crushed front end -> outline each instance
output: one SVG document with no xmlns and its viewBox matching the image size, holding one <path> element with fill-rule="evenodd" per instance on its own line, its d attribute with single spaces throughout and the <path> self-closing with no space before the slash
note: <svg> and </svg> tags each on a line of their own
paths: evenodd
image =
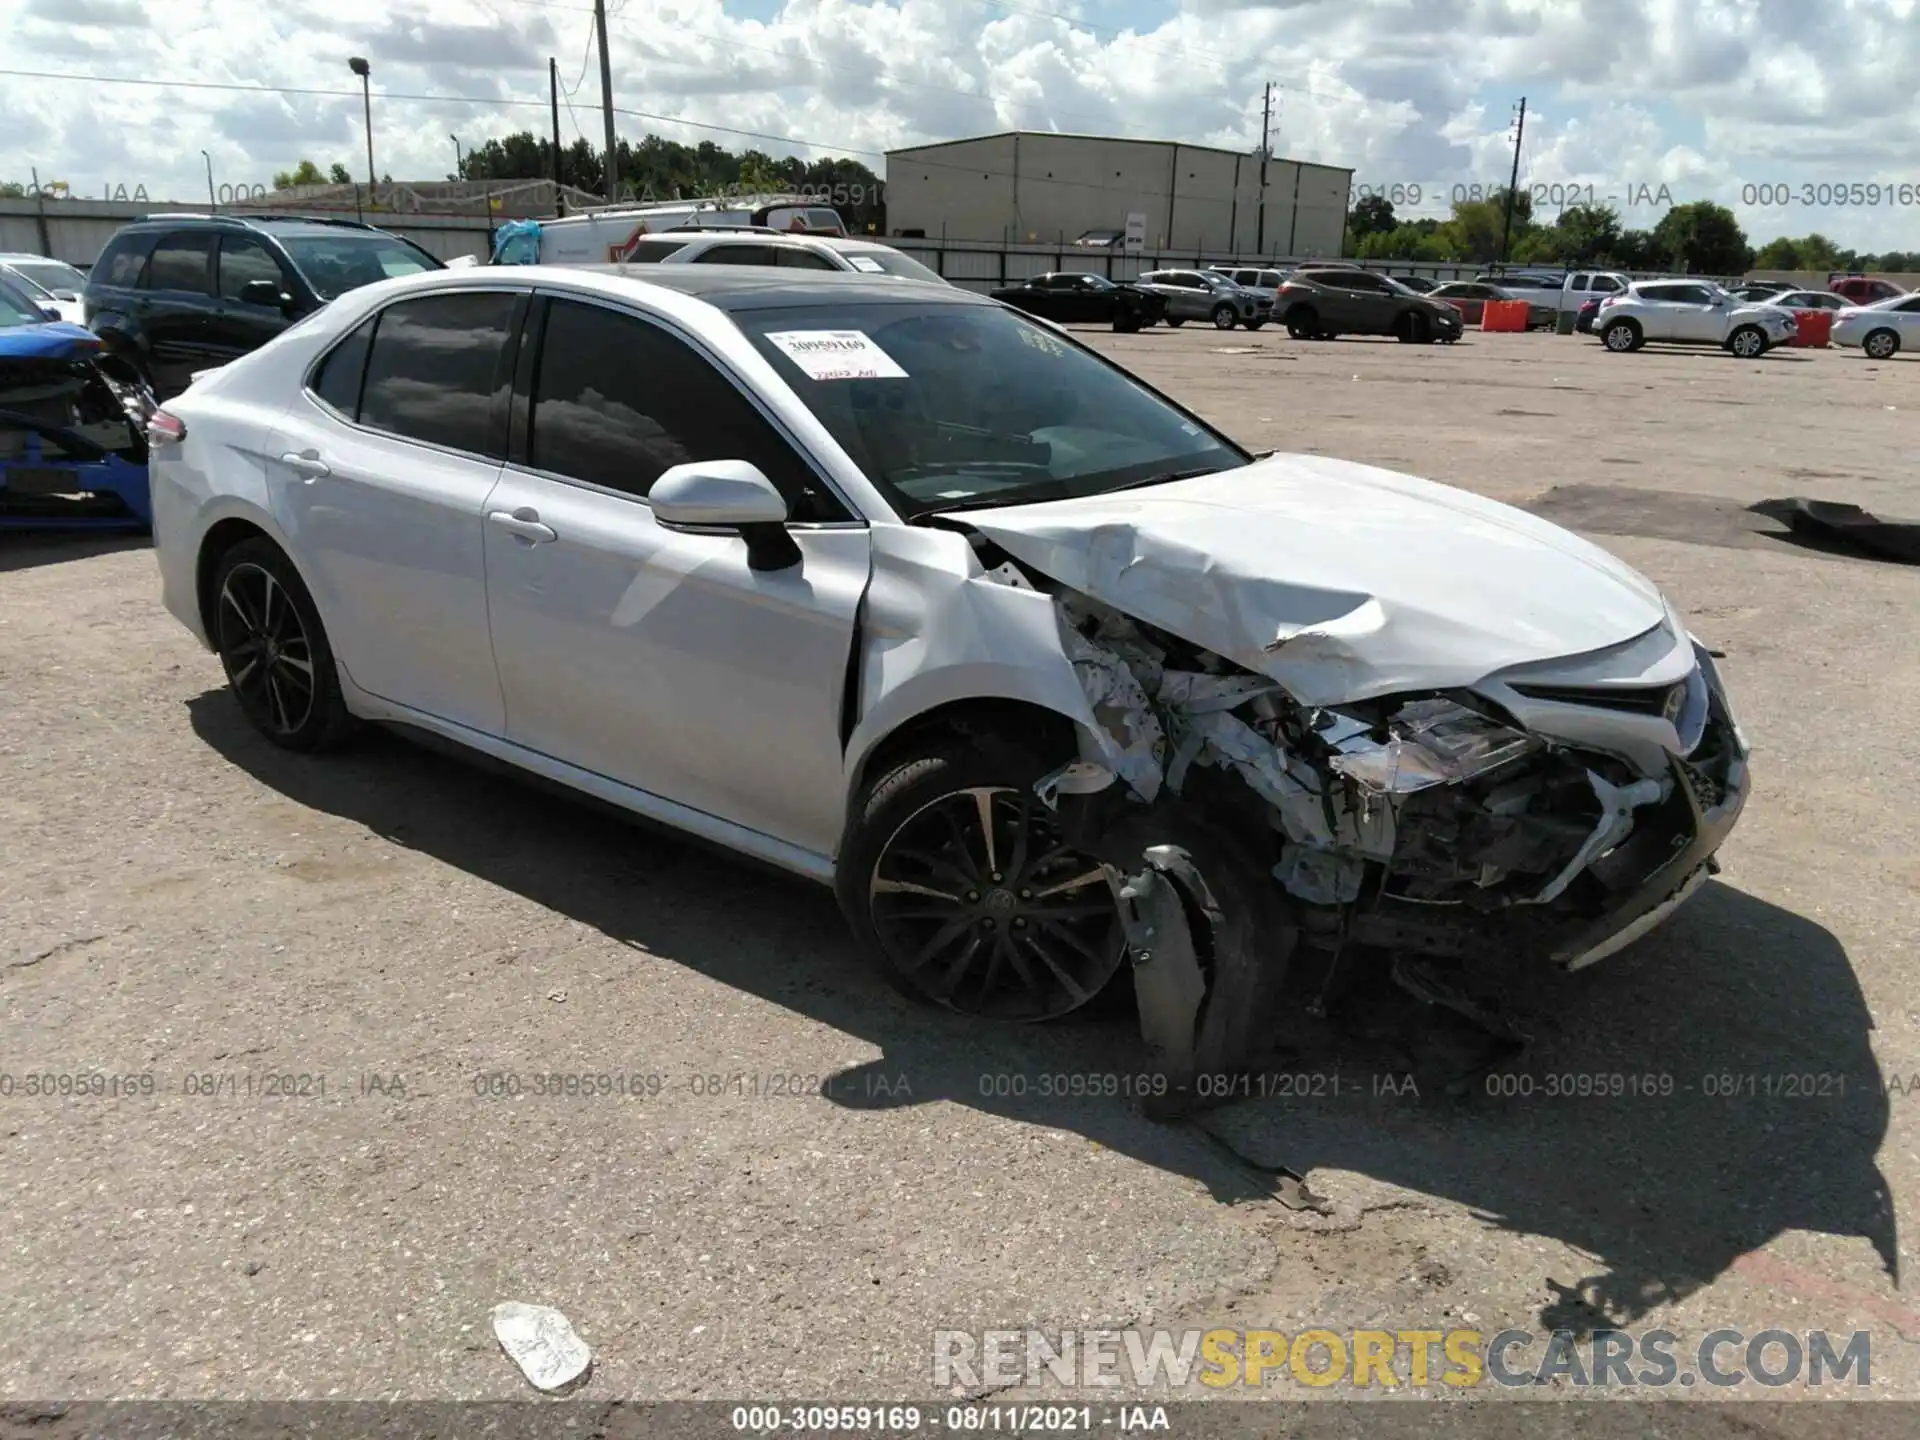
<svg viewBox="0 0 1920 1440">
<path fill-rule="evenodd" d="M 24 326 L 0 334 L 0 528 L 65 529 L 74 528 L 147 529 L 151 522 L 145 425 L 156 404 L 152 394 L 133 371 L 103 351 L 97 338 L 73 325 Z"/>
<path fill-rule="evenodd" d="M 1094 714 L 1081 756 L 1039 786 L 1076 845 L 1101 859 L 1127 922 L 1144 1033 L 1176 1085 L 1257 1062 L 1286 990 L 1312 1004 L 1347 957 L 1363 950 L 1390 954 L 1394 980 L 1421 999 L 1474 1014 L 1473 972 L 1492 963 L 1578 968 L 1617 950 L 1653 927 L 1705 880 L 1748 795 L 1747 748 L 1709 653 L 1679 632 L 1694 661 L 1684 678 L 1653 684 L 1540 685 L 1520 681 L 1311 708 L 1294 702 L 1282 685 L 1071 590 L 1053 591 L 1061 638 Z"/>
</svg>

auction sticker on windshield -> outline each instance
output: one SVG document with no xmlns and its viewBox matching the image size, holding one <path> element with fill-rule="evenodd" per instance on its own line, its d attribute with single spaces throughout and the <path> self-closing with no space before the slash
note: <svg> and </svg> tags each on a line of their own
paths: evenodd
<svg viewBox="0 0 1920 1440">
<path fill-rule="evenodd" d="M 907 373 L 865 333 L 856 330 L 769 332 L 765 338 L 789 357 L 809 378 L 817 381 L 884 378 L 906 378 Z"/>
<path fill-rule="evenodd" d="M 846 257 L 848 264 L 856 270 L 868 273 L 884 273 L 883 267 L 870 256 L 853 255 Z"/>
</svg>

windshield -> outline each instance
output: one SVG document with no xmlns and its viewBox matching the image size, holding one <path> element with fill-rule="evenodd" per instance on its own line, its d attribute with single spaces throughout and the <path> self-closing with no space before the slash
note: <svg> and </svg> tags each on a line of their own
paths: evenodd
<svg viewBox="0 0 1920 1440">
<path fill-rule="evenodd" d="M 1010 504 L 1085 495 L 1180 474 L 1230 469 L 1249 463 L 1247 454 L 1104 361 L 1057 333 L 1007 308 L 959 304 L 859 301 L 738 313 L 736 322 L 903 518 L 982 501 Z"/>
<path fill-rule="evenodd" d="M 855 270 L 870 273 L 876 270 L 898 277 L 945 284 L 944 278 L 931 268 L 899 251 L 877 248 L 870 251 L 865 250 L 843 252 L 844 257 Z"/>
<path fill-rule="evenodd" d="M 0 278 L 0 326 L 13 326 L 43 323 L 46 317 L 23 289 L 18 285 Z"/>
<path fill-rule="evenodd" d="M 327 300 L 368 283 L 443 267 L 436 260 L 419 249 L 389 235 L 349 232 L 338 235 L 308 235 L 276 237 L 319 297 Z"/>
<path fill-rule="evenodd" d="M 19 277 L 48 294 L 66 292 L 69 297 L 77 297 L 85 287 L 85 276 L 73 267 L 53 259 L 31 259 L 27 260 L 9 260 L 3 263 Z"/>
</svg>

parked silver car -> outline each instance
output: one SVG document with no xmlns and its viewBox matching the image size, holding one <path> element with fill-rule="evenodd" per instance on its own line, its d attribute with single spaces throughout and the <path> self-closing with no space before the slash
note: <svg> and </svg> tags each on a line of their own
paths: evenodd
<svg viewBox="0 0 1920 1440">
<path fill-rule="evenodd" d="M 1577 969 L 1646 933 L 1703 884 L 1749 793 L 1748 750 L 1709 652 L 1650 581 L 1578 536 L 1472 493 L 1322 455 L 1257 456 L 1074 340 L 984 296 L 897 277 L 706 265 L 446 269 L 365 286 L 195 385 L 149 420 L 155 544 L 165 606 L 219 656 L 243 713 L 276 746 L 321 751 L 365 721 L 392 721 L 834 887 L 860 947 L 907 993 L 981 1018 L 1041 1020 L 1087 1005 L 1131 960 L 1143 1039 L 1171 1104 L 1199 1100 L 1194 1077 L 1232 1073 L 1264 1055 L 1293 981 L 1325 966 L 1329 942 L 1395 951 L 1395 981 L 1423 999 L 1469 994 L 1486 959 Z"/>
<path fill-rule="evenodd" d="M 1167 298 L 1166 324 L 1177 327 L 1190 319 L 1210 320 L 1220 330 L 1230 330 L 1237 324 L 1256 331 L 1272 317 L 1274 298 L 1247 288 L 1221 274 L 1199 270 L 1162 270 L 1145 273 L 1135 283 L 1141 288 Z"/>
</svg>

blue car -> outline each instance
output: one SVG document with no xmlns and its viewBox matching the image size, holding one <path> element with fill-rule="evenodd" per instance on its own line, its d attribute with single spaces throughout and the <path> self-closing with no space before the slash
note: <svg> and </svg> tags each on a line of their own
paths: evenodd
<svg viewBox="0 0 1920 1440">
<path fill-rule="evenodd" d="M 143 531 L 151 527 L 146 426 L 157 402 L 138 374 L 104 351 L 98 337 L 83 327 L 55 320 L 19 286 L 0 278 L 0 529 L 113 529 Z"/>
</svg>

